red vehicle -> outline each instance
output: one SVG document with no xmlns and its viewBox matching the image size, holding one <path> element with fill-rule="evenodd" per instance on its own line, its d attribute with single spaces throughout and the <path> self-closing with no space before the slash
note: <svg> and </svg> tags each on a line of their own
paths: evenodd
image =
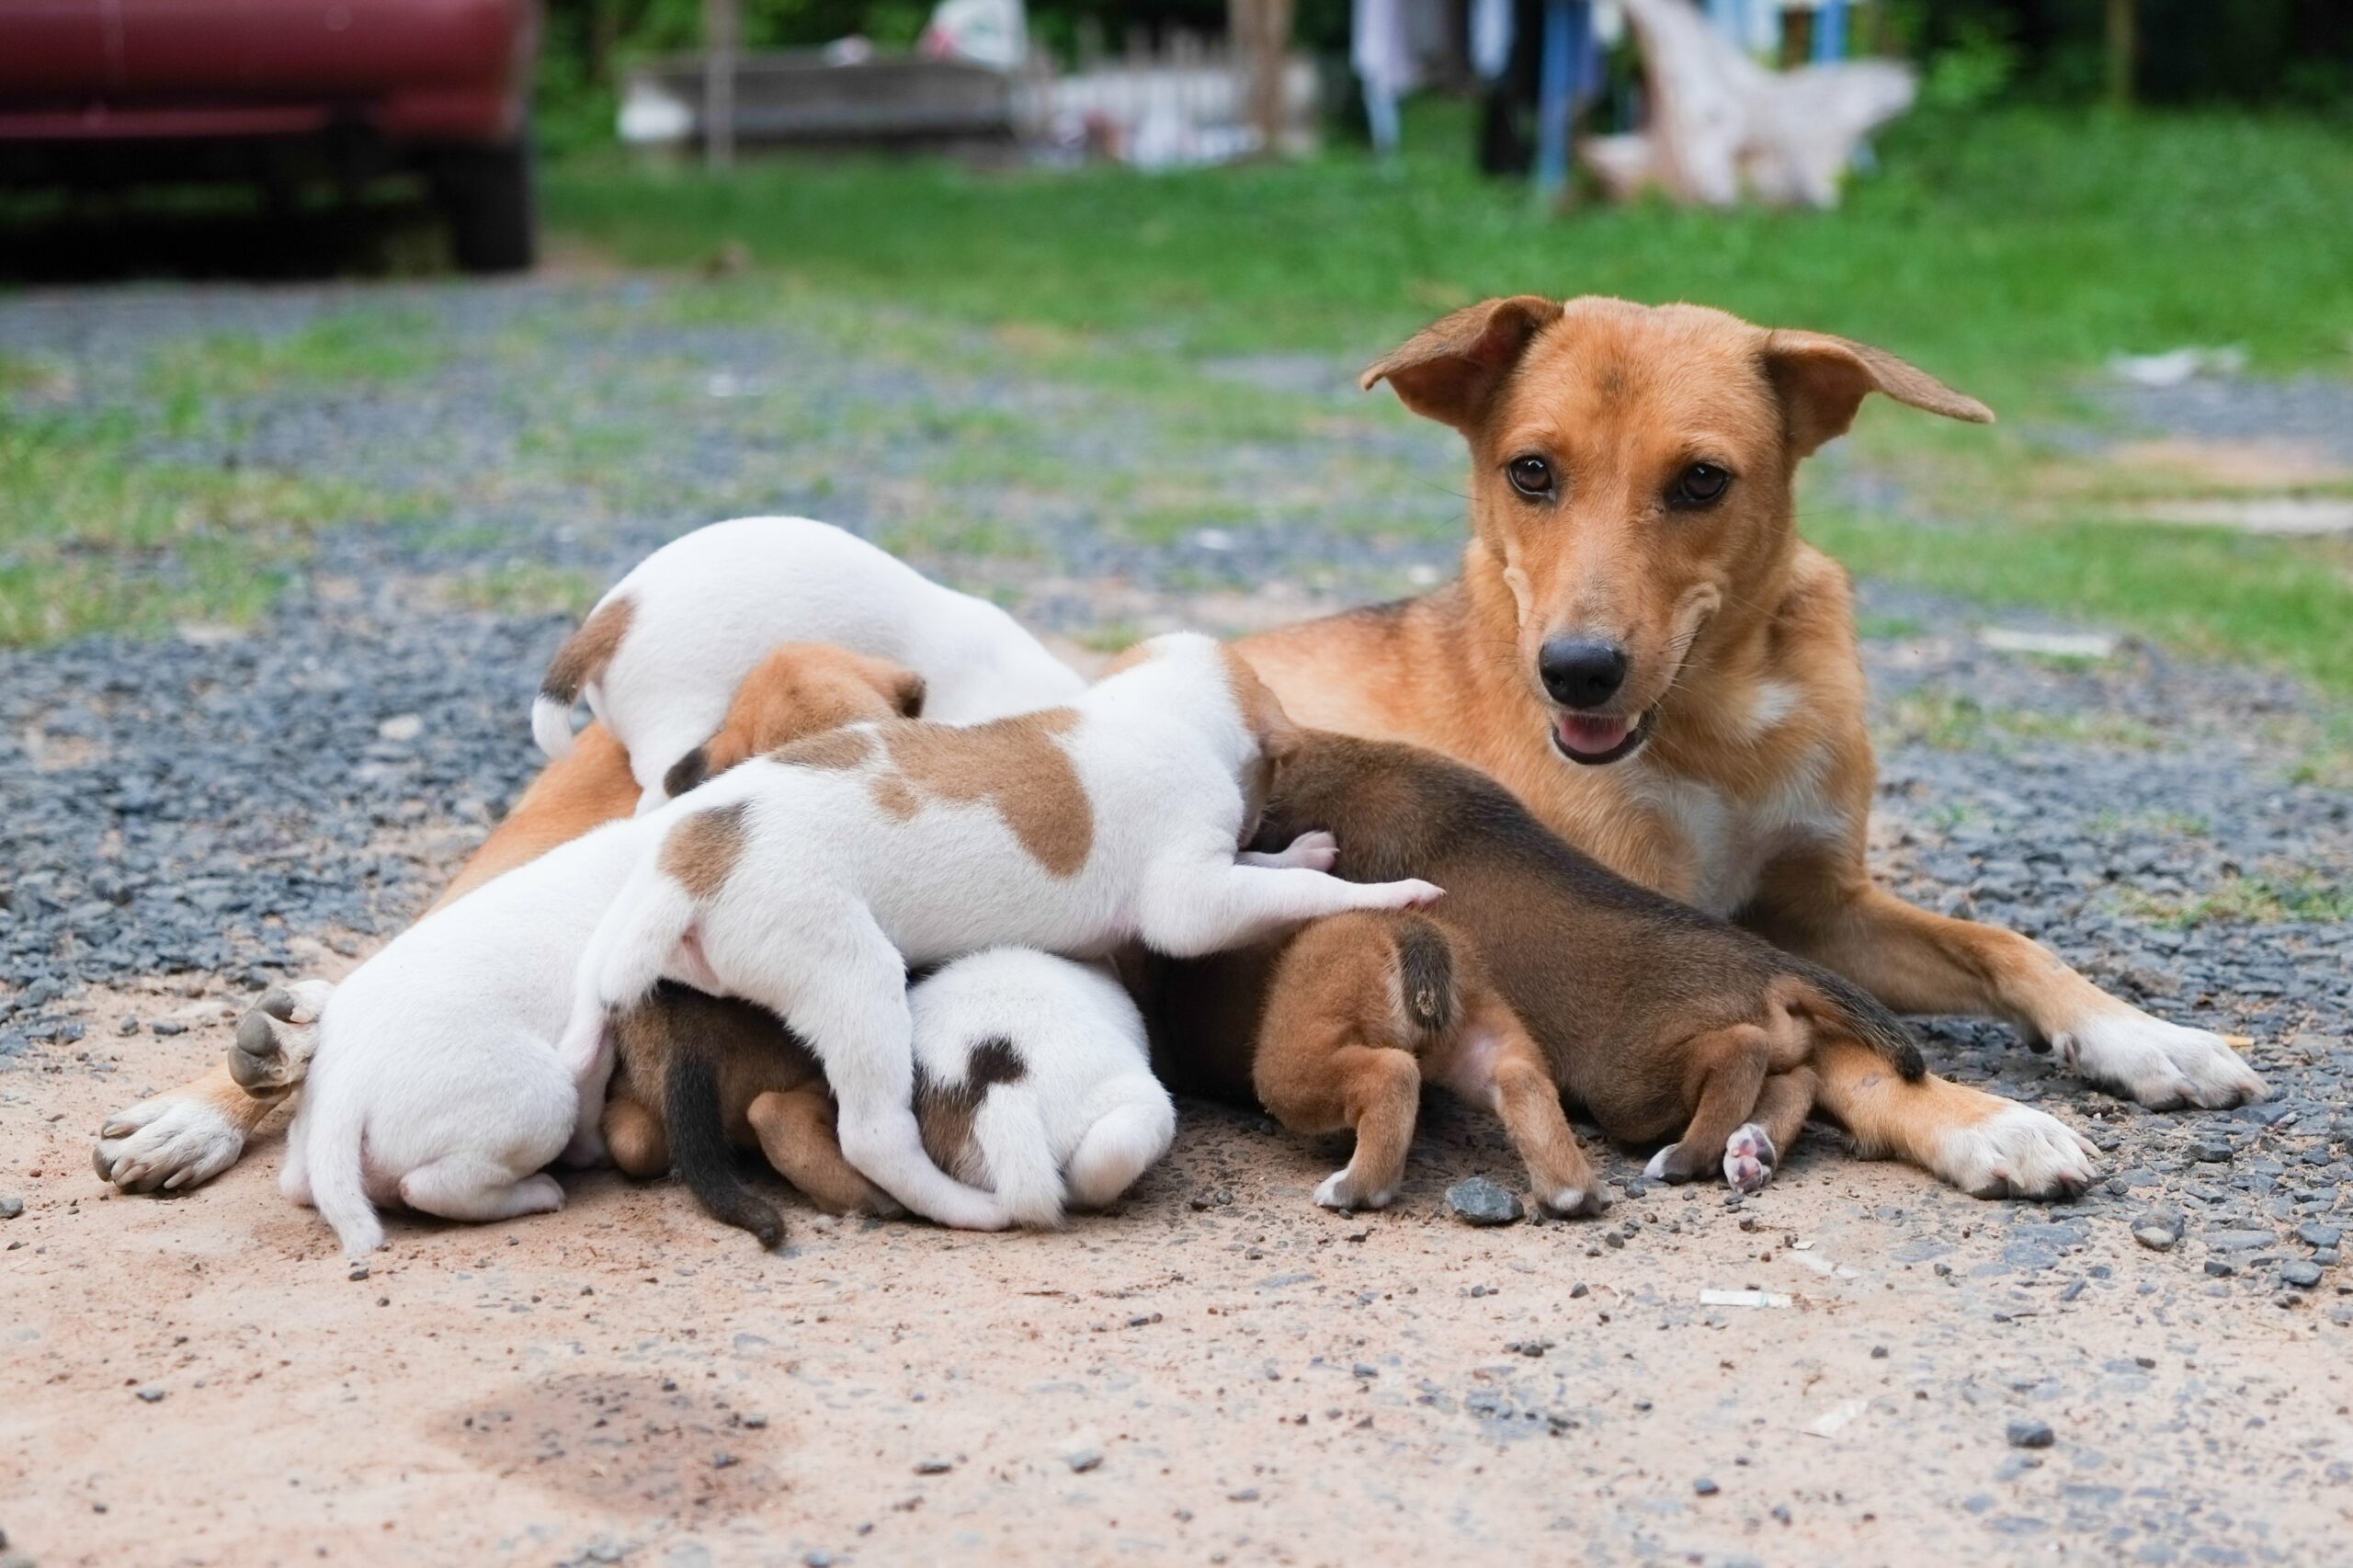
<svg viewBox="0 0 2353 1568">
<path fill-rule="evenodd" d="M 470 271 L 527 268 L 536 248 L 528 103 L 540 26 L 538 0 L 0 0 L 0 187 L 257 181 L 282 199 L 324 176 L 349 191 L 389 174 L 421 174 L 450 225 L 453 255 Z"/>
</svg>

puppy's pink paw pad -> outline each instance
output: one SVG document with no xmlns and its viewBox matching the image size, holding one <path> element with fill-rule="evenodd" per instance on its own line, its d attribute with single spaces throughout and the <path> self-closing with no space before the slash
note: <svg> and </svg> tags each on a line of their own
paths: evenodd
<svg viewBox="0 0 2353 1568">
<path fill-rule="evenodd" d="M 1722 1165 L 1728 1184 L 1736 1190 L 1747 1194 L 1760 1189 L 1769 1181 L 1778 1162 L 1777 1151 L 1761 1127 L 1752 1123 L 1737 1129 L 1727 1140 Z"/>
</svg>

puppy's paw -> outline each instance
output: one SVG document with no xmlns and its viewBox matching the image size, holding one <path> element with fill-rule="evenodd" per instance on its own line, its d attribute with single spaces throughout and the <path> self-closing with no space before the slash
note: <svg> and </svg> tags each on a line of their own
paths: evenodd
<svg viewBox="0 0 2353 1568">
<path fill-rule="evenodd" d="M 2168 1023 L 2135 1009 L 2097 1015 L 2053 1037 L 2052 1048 L 2085 1078 L 2155 1110 L 2196 1107 L 2224 1108 L 2263 1099 L 2268 1092 L 2263 1081 L 2217 1033 Z"/>
<path fill-rule="evenodd" d="M 144 1100 L 114 1114 L 103 1124 L 92 1158 L 97 1176 L 126 1191 L 181 1190 L 203 1184 L 235 1163 L 242 1152 L 245 1134 L 213 1105 L 194 1096 L 169 1094 Z"/>
<path fill-rule="evenodd" d="M 1657 1150 L 1645 1165 L 1643 1174 L 1644 1179 L 1655 1181 L 1661 1180 L 1673 1181 L 1680 1179 L 1670 1174 L 1670 1163 L 1679 1148 L 1678 1143 L 1669 1143 Z"/>
<path fill-rule="evenodd" d="M 1352 1168 L 1344 1168 L 1326 1177 L 1315 1189 L 1314 1201 L 1321 1206 L 1343 1211 L 1382 1209 L 1394 1199 L 1394 1187 L 1373 1189 L 1360 1184 L 1353 1175 Z"/>
<path fill-rule="evenodd" d="M 2095 1147 L 2062 1121 L 2030 1107 L 2009 1102 L 1977 1123 L 1949 1134 L 1938 1153 L 1934 1174 L 1978 1198 L 2062 1200 L 2074 1199 L 2087 1187 L 2094 1177 Z"/>
<path fill-rule="evenodd" d="M 1392 882 L 1364 885 L 1358 908 L 1399 910 L 1425 907 L 1437 902 L 1443 894 L 1444 890 L 1426 881 L 1413 879 Z"/>
<path fill-rule="evenodd" d="M 302 1082 L 317 1043 L 317 1023 L 334 987 L 324 981 L 305 980 L 286 987 L 272 987 L 241 1017 L 226 1061 L 233 1078 L 251 1096 L 263 1100 L 279 1100 Z"/>
<path fill-rule="evenodd" d="M 1564 1186 L 1547 1193 L 1540 1193 L 1538 1200 L 1548 1212 L 1561 1218 L 1596 1218 L 1607 1213 L 1611 1202 L 1602 1183 L 1597 1179 L 1585 1186 Z"/>
<path fill-rule="evenodd" d="M 1299 868 L 1329 873 L 1336 863 L 1338 850 L 1336 839 L 1330 832 L 1317 830 L 1300 835 L 1283 850 L 1277 852 L 1244 851 L 1236 857 L 1240 863 L 1267 868 Z"/>
<path fill-rule="evenodd" d="M 1778 1163 L 1778 1153 L 1768 1133 L 1759 1126 L 1751 1122 L 1738 1129 L 1727 1139 L 1722 1164 L 1725 1179 L 1733 1189 L 1742 1193 L 1753 1193 L 1762 1188 L 1770 1180 Z"/>
</svg>

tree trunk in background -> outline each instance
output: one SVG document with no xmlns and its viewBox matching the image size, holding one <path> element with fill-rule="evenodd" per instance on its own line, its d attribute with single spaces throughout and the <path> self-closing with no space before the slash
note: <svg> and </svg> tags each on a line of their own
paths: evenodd
<svg viewBox="0 0 2353 1568">
<path fill-rule="evenodd" d="M 2138 51 L 2137 23 L 2137 0 L 2106 0 L 2107 87 L 2108 98 L 2111 108 L 2120 110 L 2129 108 L 2133 101 Z"/>
<path fill-rule="evenodd" d="M 706 164 L 713 169 L 732 165 L 734 138 L 733 117 L 737 49 L 740 38 L 740 0 L 704 0 L 705 76 L 702 112 Z"/>
<path fill-rule="evenodd" d="M 1295 0 L 1229 0 L 1229 26 L 1234 51 L 1243 77 L 1249 122 L 1258 131 L 1264 154 L 1278 155 L 1282 152 L 1288 119 L 1284 78 L 1295 14 Z"/>
</svg>

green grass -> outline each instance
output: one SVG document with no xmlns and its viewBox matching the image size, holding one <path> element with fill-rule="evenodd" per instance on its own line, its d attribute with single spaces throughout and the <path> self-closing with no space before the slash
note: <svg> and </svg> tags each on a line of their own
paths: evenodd
<svg viewBox="0 0 2353 1568">
<path fill-rule="evenodd" d="M 329 519 L 392 516 L 400 507 L 350 485 L 328 483 L 250 467 L 235 469 L 138 460 L 122 417 L 13 413 L 0 403 L 0 646 L 51 641 L 106 630 L 154 633 L 182 622 L 243 624 L 261 612 L 305 555 L 314 528 Z"/>
<path fill-rule="evenodd" d="M 2328 882 L 2308 870 L 2285 870 L 2277 875 L 2227 875 L 2208 892 L 2178 898 L 2156 897 L 2127 890 L 2120 897 L 2125 912 L 2166 926 L 2186 929 L 2210 923 L 2266 924 L 2290 921 L 2328 923 L 2353 921 L 2353 887 Z"/>
</svg>

